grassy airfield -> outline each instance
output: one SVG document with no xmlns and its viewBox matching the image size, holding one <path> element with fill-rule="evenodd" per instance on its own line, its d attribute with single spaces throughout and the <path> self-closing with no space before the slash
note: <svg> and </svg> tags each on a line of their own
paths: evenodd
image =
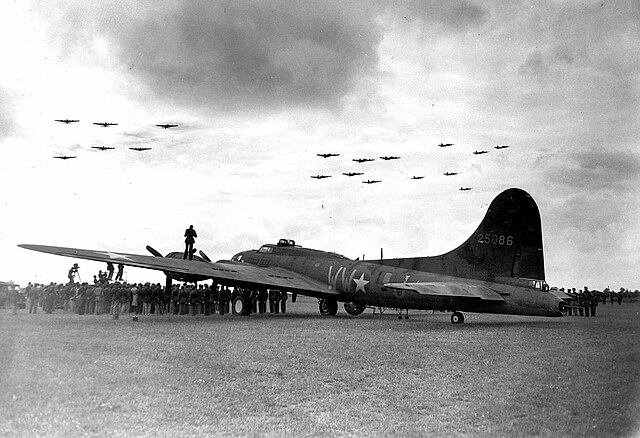
<svg viewBox="0 0 640 438">
<path fill-rule="evenodd" d="M 0 319 L 0 436 L 445 436 L 594 436 L 638 436 L 640 432 L 640 303 L 599 306 L 597 318 L 545 318 L 466 314 L 463 326 L 453 326 L 448 313 L 412 312 L 409 320 L 399 320 L 392 313 L 373 317 L 369 311 L 357 318 L 350 317 L 341 309 L 337 318 L 320 318 L 315 300 L 299 298 L 286 315 L 227 316 L 149 316 L 134 322 L 130 315 L 114 321 L 109 315 L 86 316 L 64 313 L 30 315 L 21 309 L 16 317 L 3 310 Z"/>
</svg>

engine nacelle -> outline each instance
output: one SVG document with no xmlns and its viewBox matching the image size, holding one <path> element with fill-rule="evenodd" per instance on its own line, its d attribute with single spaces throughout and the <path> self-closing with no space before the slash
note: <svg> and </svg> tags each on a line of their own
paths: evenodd
<svg viewBox="0 0 640 438">
<path fill-rule="evenodd" d="M 363 313 L 366 308 L 366 306 L 359 304 L 358 304 L 351 302 L 345 302 L 344 304 L 344 308 L 347 313 L 353 316 L 357 316 Z"/>
</svg>

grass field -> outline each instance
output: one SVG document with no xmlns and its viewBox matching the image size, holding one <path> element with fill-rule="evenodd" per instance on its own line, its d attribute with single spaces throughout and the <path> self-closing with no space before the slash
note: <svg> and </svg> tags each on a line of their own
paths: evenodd
<svg viewBox="0 0 640 438">
<path fill-rule="evenodd" d="M 413 312 L 409 320 L 399 320 L 392 314 L 373 317 L 370 311 L 354 319 L 341 310 L 336 318 L 320 318 L 315 300 L 299 298 L 286 315 L 221 316 L 149 316 L 134 322 L 129 315 L 113 321 L 108 315 L 86 316 L 64 313 L 28 315 L 23 309 L 14 317 L 4 310 L 0 316 L 0 436 L 236 436 L 594 436 L 639 436 L 640 426 L 640 303 L 599 306 L 597 318 L 545 318 L 466 314 L 465 325 L 453 326 L 447 313 Z"/>
</svg>

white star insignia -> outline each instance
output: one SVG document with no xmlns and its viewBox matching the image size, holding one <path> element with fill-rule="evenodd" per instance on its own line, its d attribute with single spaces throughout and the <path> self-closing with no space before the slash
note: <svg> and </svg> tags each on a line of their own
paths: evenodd
<svg viewBox="0 0 640 438">
<path fill-rule="evenodd" d="M 365 274 L 363 272 L 361 276 L 359 279 L 354 278 L 353 280 L 356 284 L 356 290 L 355 292 L 362 290 L 362 292 L 366 294 L 365 286 L 369 283 L 369 281 L 364 279 Z"/>
<path fill-rule="evenodd" d="M 102 252 L 103 254 L 107 256 L 111 259 L 122 259 L 134 261 L 128 256 L 116 253 L 110 252 Z"/>
</svg>

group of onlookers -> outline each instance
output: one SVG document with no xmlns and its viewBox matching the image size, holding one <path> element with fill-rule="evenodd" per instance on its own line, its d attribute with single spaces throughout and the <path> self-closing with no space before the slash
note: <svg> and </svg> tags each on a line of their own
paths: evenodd
<svg viewBox="0 0 640 438">
<path fill-rule="evenodd" d="M 602 291 L 590 290 L 585 286 L 582 291 L 575 288 L 559 289 L 559 291 L 565 293 L 570 297 L 564 300 L 567 304 L 566 308 L 568 316 L 596 316 L 596 310 L 600 302 L 606 306 L 608 299 L 613 306 L 615 301 L 621 306 L 624 297 L 630 298 L 632 294 L 637 295 L 622 288 L 619 292 L 610 291 L 608 288 Z"/>
</svg>

